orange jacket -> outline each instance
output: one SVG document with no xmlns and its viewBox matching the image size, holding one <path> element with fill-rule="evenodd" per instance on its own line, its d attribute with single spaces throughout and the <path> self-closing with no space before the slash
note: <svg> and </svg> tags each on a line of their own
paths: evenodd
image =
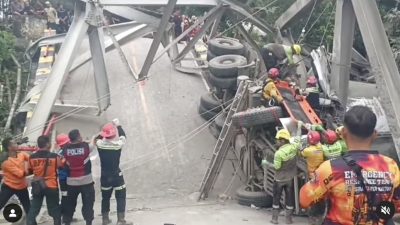
<svg viewBox="0 0 400 225">
<path fill-rule="evenodd" d="M 367 221 L 367 202 L 362 188 L 357 179 L 356 175 L 347 165 L 341 157 L 335 159 L 323 162 L 315 172 L 315 178 L 304 185 L 300 191 L 300 205 L 304 208 L 308 208 L 312 205 L 324 199 L 330 201 L 331 205 L 330 209 L 325 219 L 327 224 L 353 225 L 359 217 L 360 219 L 358 224 L 366 224 L 371 221 Z M 367 188 L 374 193 L 376 202 L 387 201 L 392 201 L 395 205 L 397 210 L 399 210 L 399 200 L 400 176 L 399 169 L 395 161 L 385 156 L 381 155 L 376 151 L 349 151 L 352 157 L 363 169 L 363 178 L 368 180 L 371 184 L 366 184 Z"/>
<path fill-rule="evenodd" d="M 25 163 L 29 161 L 29 157 L 30 156 L 25 153 L 17 153 L 17 157 L 8 157 L 8 159 L 2 163 L 3 176 L 3 180 L 4 184 L 13 189 L 20 190 L 27 188 L 27 182 L 25 177 L 27 174 L 27 168 L 25 167 Z"/>
<path fill-rule="evenodd" d="M 31 155 L 29 161 L 30 168 L 35 177 L 43 177 L 44 173 L 44 169 L 46 164 L 46 160 L 49 159 L 46 176 L 45 175 L 45 180 L 48 188 L 54 189 L 58 188 L 58 168 L 62 168 L 64 166 L 64 162 L 61 158 L 61 157 L 54 153 L 43 150 L 39 150 Z"/>
</svg>

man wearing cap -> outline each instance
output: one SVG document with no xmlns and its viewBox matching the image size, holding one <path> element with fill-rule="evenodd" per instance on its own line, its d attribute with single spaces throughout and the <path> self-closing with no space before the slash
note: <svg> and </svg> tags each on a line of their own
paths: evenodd
<svg viewBox="0 0 400 225">
<path fill-rule="evenodd" d="M 70 140 L 70 143 L 63 147 L 63 154 L 66 161 L 66 165 L 69 172 L 67 179 L 67 195 L 68 203 L 63 216 L 64 223 L 67 225 L 71 224 L 73 215 L 77 204 L 78 195 L 81 194 L 82 202 L 82 214 L 87 225 L 91 225 L 94 218 L 94 213 L 93 209 L 95 198 L 94 182 L 92 177 L 90 155 L 95 145 L 83 142 L 79 130 L 75 129 L 69 132 L 68 136 Z"/>
<path fill-rule="evenodd" d="M 112 222 L 109 218 L 110 204 L 110 199 L 114 188 L 117 205 L 117 216 L 118 218 L 117 225 L 129 225 L 133 223 L 125 221 L 126 192 L 126 187 L 122 173 L 119 167 L 122 148 L 125 144 L 126 140 L 126 136 L 124 131 L 120 125 L 118 119 L 114 119 L 112 123 L 108 123 L 104 126 L 100 135 L 96 139 L 96 145 L 98 150 L 101 163 L 101 182 L 102 202 L 101 209 L 103 225 L 109 224 Z"/>
<path fill-rule="evenodd" d="M 47 15 L 47 23 L 48 29 L 57 30 L 58 27 L 57 22 L 58 18 L 57 11 L 54 9 L 49 1 L 46 1 L 45 4 L 46 4 L 46 8 L 44 9 Z"/>
</svg>

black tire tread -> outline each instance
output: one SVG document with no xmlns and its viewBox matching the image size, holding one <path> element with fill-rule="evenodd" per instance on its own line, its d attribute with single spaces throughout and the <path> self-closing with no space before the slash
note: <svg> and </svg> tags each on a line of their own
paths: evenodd
<svg viewBox="0 0 400 225">
<path fill-rule="evenodd" d="M 209 93 L 202 95 L 200 99 L 200 105 L 205 109 L 210 110 L 217 113 L 221 111 L 222 109 L 221 105 L 222 106 L 223 106 L 222 102 L 215 98 L 212 92 L 209 92 Z"/>
<path fill-rule="evenodd" d="M 245 51 L 245 46 L 238 41 L 232 39 L 224 38 L 213 38 L 215 39 L 211 39 L 208 43 L 209 49 L 217 56 L 232 54 L 243 55 Z M 225 45 L 221 42 L 229 43 L 229 45 Z"/>
<path fill-rule="evenodd" d="M 212 111 L 210 111 L 206 109 L 201 105 L 199 105 L 198 111 L 200 115 L 203 119 L 207 120 L 207 121 L 212 119 L 213 117 L 217 115 L 217 113 Z"/>
<path fill-rule="evenodd" d="M 219 88 L 224 89 L 228 89 L 235 90 L 237 87 L 237 79 L 236 77 L 228 78 L 223 78 L 217 77 L 212 74 L 209 74 L 208 80 L 209 80 L 210 85 Z"/>
<path fill-rule="evenodd" d="M 221 55 L 223 56 L 218 56 L 209 61 L 209 62 L 208 66 L 211 73 L 217 77 L 223 78 L 230 77 L 237 77 L 238 75 L 238 67 L 247 65 L 247 60 L 245 57 L 238 55 Z M 231 63 L 221 63 L 225 60 L 230 60 L 233 62 Z"/>
<path fill-rule="evenodd" d="M 283 113 L 281 107 L 277 106 L 276 106 L 266 108 L 264 107 L 254 108 L 244 111 L 236 113 L 232 116 L 232 122 L 235 126 L 248 128 L 254 126 L 273 123 L 277 123 L 279 118 L 283 117 Z"/>
<path fill-rule="evenodd" d="M 254 205 L 257 207 L 271 207 L 272 205 L 272 196 L 268 195 L 267 193 L 263 191 L 255 192 L 248 191 L 246 190 L 246 186 L 242 186 L 237 190 L 236 194 L 236 198 L 239 204 L 244 205 L 251 206 L 249 205 Z"/>
</svg>

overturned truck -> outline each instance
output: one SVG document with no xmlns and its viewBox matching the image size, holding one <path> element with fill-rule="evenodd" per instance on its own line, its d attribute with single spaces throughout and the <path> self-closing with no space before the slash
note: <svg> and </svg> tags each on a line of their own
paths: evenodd
<svg viewBox="0 0 400 225">
<path fill-rule="evenodd" d="M 247 178 L 247 182 L 245 186 L 239 188 L 235 194 L 239 204 L 261 207 L 272 207 L 274 169 L 263 166 L 262 161 L 266 160 L 272 162 L 276 151 L 275 142 L 275 136 L 278 129 L 285 128 L 289 130 L 294 137 L 298 134 L 296 122 L 301 121 L 308 124 L 323 125 L 326 130 L 334 130 L 341 125 L 341 119 L 346 109 L 335 95 L 331 93 L 329 83 L 330 57 L 322 47 L 312 51 L 310 63 L 306 65 L 308 73 L 317 77 L 320 91 L 318 110 L 312 107 L 305 96 L 299 96 L 295 88 L 287 81 L 275 82 L 280 94 L 284 99 L 282 104 L 278 105 L 263 101 L 262 97 L 264 78 L 263 73 L 258 73 L 257 64 L 258 60 L 251 48 L 246 48 L 246 43 L 228 38 L 217 38 L 209 42 L 207 58 L 209 71 L 204 72 L 212 91 L 200 98 L 199 113 L 205 119 L 213 122 L 210 127 L 217 140 L 210 166 L 205 176 L 200 190 L 202 199 L 206 197 L 220 171 L 223 160 L 229 150 L 234 151 L 239 160 L 238 165 Z M 376 99 L 351 98 L 348 105 L 361 104 L 370 106 L 378 115 L 378 127 L 379 137 L 374 147 L 384 154 L 396 159 L 397 156 L 385 116 L 382 108 Z M 297 163 L 297 176 L 294 180 L 294 192 L 297 214 L 301 214 L 306 211 L 300 208 L 298 200 L 299 189 L 308 179 L 306 161 L 298 156 Z M 301 129 L 302 149 L 307 148 L 307 129 Z M 323 142 L 327 142 L 329 137 L 322 134 Z M 218 49 L 216 55 L 213 49 Z M 285 198 L 283 193 L 282 202 Z"/>
</svg>

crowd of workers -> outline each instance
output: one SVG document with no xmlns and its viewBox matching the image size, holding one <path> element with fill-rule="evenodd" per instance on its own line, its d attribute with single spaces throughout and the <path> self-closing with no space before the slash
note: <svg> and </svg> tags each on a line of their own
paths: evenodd
<svg viewBox="0 0 400 225">
<path fill-rule="evenodd" d="M 101 164 L 101 176 L 100 181 L 102 197 L 101 210 L 103 225 L 109 224 L 113 221 L 109 218 L 111 196 L 114 189 L 117 205 L 117 225 L 128 225 L 133 223 L 125 221 L 126 193 L 126 188 L 123 175 L 119 167 L 122 148 L 126 141 L 126 135 L 120 124 L 118 119 L 114 119 L 112 123 L 105 124 L 102 131 L 89 142 L 83 141 L 79 131 L 75 129 L 66 134 L 59 134 L 56 139 L 59 150 L 56 154 L 50 151 L 51 144 L 49 136 L 40 136 L 37 141 L 38 150 L 30 155 L 18 151 L 18 146 L 10 137 L 2 141 L 3 150 L 8 151 L 8 159 L 2 163 L 3 179 L 0 195 L 0 209 L 2 209 L 11 197 L 15 194 L 19 199 L 27 216 L 26 221 L 27 225 L 36 225 L 36 218 L 39 214 L 44 198 L 46 198 L 48 213 L 53 219 L 55 225 L 71 224 L 76 209 L 78 196 L 81 195 L 82 201 L 82 215 L 87 225 L 91 225 L 94 218 L 95 191 L 90 158 L 93 151 L 97 148 Z M 26 176 L 33 174 L 33 178 L 31 182 L 32 190 L 32 200 L 30 201 Z M 61 205 L 59 197 L 61 191 Z"/>
<path fill-rule="evenodd" d="M 190 28 L 193 24 L 197 22 L 198 18 L 194 15 L 190 17 L 191 16 L 181 15 L 181 10 L 176 10 L 171 19 L 174 24 L 175 37 L 176 37 L 180 36 L 183 32 Z M 187 35 L 181 40 L 183 41 L 190 41 L 198 32 L 201 26 L 201 25 L 194 29 Z"/>
<path fill-rule="evenodd" d="M 30 0 L 11 0 L 11 11 L 12 15 L 17 17 L 27 15 L 34 15 L 40 17 L 45 17 L 47 20 L 47 28 L 54 30 L 58 33 L 66 33 L 68 30 L 72 21 L 73 16 L 73 12 L 64 8 L 63 4 L 59 4 L 55 9 L 49 0 L 45 2 L 41 3 L 40 1 L 36 1 L 34 7 Z"/>
<path fill-rule="evenodd" d="M 392 220 L 385 221 L 379 214 L 379 204 L 385 201 L 392 202 L 398 214 L 400 210 L 400 175 L 397 163 L 391 158 L 381 155 L 376 151 L 370 149 L 377 136 L 375 129 L 377 121 L 376 116 L 370 108 L 363 106 L 354 106 L 344 116 L 343 126 L 338 127 L 336 131 L 324 129 L 322 125 L 311 125 L 298 121 L 297 133 L 292 134 L 286 129 L 279 130 L 276 134 L 277 150 L 274 155 L 274 163 L 262 160 L 262 166 L 272 168 L 276 171 L 273 189 L 273 207 L 271 223 L 278 224 L 278 218 L 280 211 L 280 200 L 285 190 L 286 224 L 291 224 L 295 201 L 293 179 L 298 176 L 297 165 L 297 157 L 303 157 L 307 163 L 307 183 L 301 188 L 299 199 L 301 207 L 309 210 L 309 223 L 313 225 L 322 224 L 394 224 Z M 288 46 L 274 43 L 264 46 L 261 50 L 264 62 L 268 69 L 267 78 L 263 88 L 263 99 L 270 105 L 281 105 L 286 100 L 280 93 L 276 84 L 280 82 L 288 82 L 296 90 L 295 92 L 300 98 L 295 100 L 302 100 L 301 96 L 305 96 L 311 107 L 317 112 L 319 108 L 320 97 L 317 77 L 309 76 L 307 80 L 307 87 L 303 90 L 297 88 L 296 82 L 290 77 L 283 77 L 276 65 L 296 65 L 292 56 L 302 54 L 302 49 L 300 45 Z M 307 131 L 307 143 L 302 143 L 301 136 L 303 130 Z"/>
</svg>

